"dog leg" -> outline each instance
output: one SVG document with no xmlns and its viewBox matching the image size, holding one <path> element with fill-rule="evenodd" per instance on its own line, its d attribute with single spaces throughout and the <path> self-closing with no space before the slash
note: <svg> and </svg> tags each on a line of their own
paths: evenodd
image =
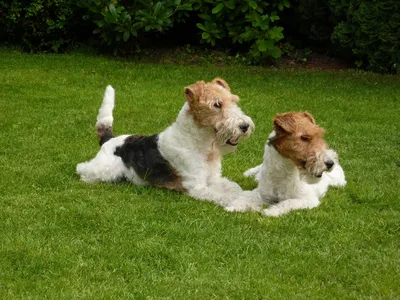
<svg viewBox="0 0 400 300">
<path fill-rule="evenodd" d="M 243 192 L 242 188 L 236 183 L 224 177 L 220 177 L 218 178 L 214 178 L 210 183 L 210 187 L 215 190 L 219 190 L 220 192 L 221 193 L 226 194 L 230 194 L 231 198 L 237 196 Z"/>
<path fill-rule="evenodd" d="M 81 180 L 89 183 L 94 182 L 115 182 L 127 176 L 127 170 L 120 158 L 112 155 L 108 155 L 101 151 L 95 158 L 90 161 L 81 163 L 77 165 L 76 170 L 77 174 L 81 176 Z"/>
<path fill-rule="evenodd" d="M 256 188 L 255 190 L 249 191 L 245 191 L 238 197 L 233 201 L 227 205 L 226 210 L 232 212 L 256 211 L 260 211 L 262 209 L 263 201 L 262 201 L 260 193 L 259 193 Z"/>
<path fill-rule="evenodd" d="M 259 165 L 244 172 L 244 176 L 247 177 L 255 177 L 253 178 L 257 181 L 259 181 L 260 177 L 260 173 L 262 165 L 261 163 L 260 165 Z"/>
<path fill-rule="evenodd" d="M 347 181 L 346 183 L 344 172 L 342 168 L 339 164 L 340 163 L 336 163 L 331 171 L 326 173 L 326 174 L 329 179 L 329 185 L 334 186 L 338 186 L 342 187 L 346 185 Z"/>
<path fill-rule="evenodd" d="M 223 205 L 225 199 L 225 195 L 205 186 L 201 187 L 197 187 L 188 191 L 188 194 L 193 197 L 199 200 L 204 200 L 213 202 L 220 205 Z"/>
<path fill-rule="evenodd" d="M 127 136 L 120 136 L 105 143 L 97 154 L 92 160 L 78 164 L 76 168 L 77 175 L 80 175 L 82 181 L 89 182 L 114 182 L 125 178 L 129 180 L 133 178 L 132 170 L 128 170 L 119 156 L 114 156 L 115 147 L 121 144 L 122 142 Z"/>
<path fill-rule="evenodd" d="M 276 204 L 272 205 L 268 208 L 263 210 L 262 213 L 267 216 L 271 216 L 276 217 L 294 210 L 305 209 L 310 209 L 316 207 L 320 204 L 319 200 L 317 198 L 314 198 L 310 199 L 291 199 L 285 200 Z"/>
</svg>

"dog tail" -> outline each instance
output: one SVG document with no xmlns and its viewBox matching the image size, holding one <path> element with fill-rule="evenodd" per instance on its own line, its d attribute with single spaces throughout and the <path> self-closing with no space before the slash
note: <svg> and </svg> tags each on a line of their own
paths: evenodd
<svg viewBox="0 0 400 300">
<path fill-rule="evenodd" d="M 99 110 L 98 116 L 97 117 L 96 130 L 99 141 L 100 146 L 105 143 L 113 137 L 112 129 L 113 121 L 113 117 L 112 113 L 114 108 L 115 96 L 115 91 L 111 85 L 108 85 L 105 91 L 102 104 Z"/>
</svg>

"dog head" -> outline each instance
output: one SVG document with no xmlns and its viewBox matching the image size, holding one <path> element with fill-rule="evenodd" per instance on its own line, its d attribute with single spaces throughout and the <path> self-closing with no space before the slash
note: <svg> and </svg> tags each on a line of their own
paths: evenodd
<svg viewBox="0 0 400 300">
<path fill-rule="evenodd" d="M 329 171 L 334 166 L 334 158 L 324 138 L 324 129 L 318 126 L 310 113 L 306 112 L 288 112 L 290 113 L 277 114 L 274 119 L 273 124 L 275 132 L 275 136 L 270 139 L 271 143 L 278 152 L 284 157 L 289 159 L 301 170 L 313 177 L 320 178 L 325 171 Z"/>
<path fill-rule="evenodd" d="M 236 147 L 240 139 L 250 136 L 254 129 L 254 124 L 250 118 L 242 112 L 238 105 L 239 97 L 231 93 L 231 89 L 226 81 L 220 78 L 216 78 L 210 82 L 199 81 L 189 86 L 184 89 L 185 95 L 189 105 L 189 111 L 198 127 L 210 129 L 215 134 L 215 138 L 220 146 L 228 145 L 232 147 Z"/>
</svg>

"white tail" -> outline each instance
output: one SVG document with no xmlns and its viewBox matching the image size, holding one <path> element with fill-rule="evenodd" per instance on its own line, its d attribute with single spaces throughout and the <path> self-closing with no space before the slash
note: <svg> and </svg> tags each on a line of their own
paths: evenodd
<svg viewBox="0 0 400 300">
<path fill-rule="evenodd" d="M 113 121 L 113 117 L 112 113 L 114 108 L 115 98 L 115 91 L 111 85 L 107 85 L 103 99 L 103 101 L 98 113 L 96 127 L 100 126 L 98 125 L 102 125 L 105 127 L 112 127 Z"/>
</svg>

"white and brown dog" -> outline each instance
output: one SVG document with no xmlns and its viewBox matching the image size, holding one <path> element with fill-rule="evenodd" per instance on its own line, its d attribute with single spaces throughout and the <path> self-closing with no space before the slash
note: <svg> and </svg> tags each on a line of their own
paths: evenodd
<svg viewBox="0 0 400 300">
<path fill-rule="evenodd" d="M 76 171 L 84 182 L 112 182 L 120 180 L 128 180 L 137 185 L 151 185 L 181 191 L 195 198 L 202 200 L 209 200 L 221 205 L 225 205 L 242 192 L 241 188 L 235 183 L 221 176 L 221 158 L 223 154 L 235 150 L 240 139 L 247 137 L 253 132 L 254 125 L 251 119 L 241 111 L 237 104 L 239 100 L 238 96 L 231 93 L 229 85 L 223 79 L 217 78 L 210 82 L 199 81 L 189 86 L 184 89 L 186 101 L 175 122 L 164 131 L 153 136 L 127 135 L 113 137 L 112 129 L 115 92 L 111 85 L 106 88 L 103 103 L 98 113 L 96 128 L 101 148 L 96 157 L 89 161 L 77 165 Z"/>
<path fill-rule="evenodd" d="M 317 125 L 312 115 L 307 112 L 290 112 L 282 114 L 277 114 L 274 119 L 274 128 L 265 145 L 264 160 L 262 164 L 245 172 L 245 176 L 254 176 L 258 183 L 258 187 L 252 191 L 245 191 L 227 207 L 227 211 L 261 210 L 263 214 L 270 216 L 279 216 L 293 210 L 317 207 L 320 203 L 319 199 L 325 194 L 329 186 L 344 186 L 346 182 L 343 170 L 338 161 L 338 157 L 335 151 L 329 148 L 324 138 L 324 130 Z M 270 204 L 269 208 L 262 210 L 263 205 Z"/>
</svg>

